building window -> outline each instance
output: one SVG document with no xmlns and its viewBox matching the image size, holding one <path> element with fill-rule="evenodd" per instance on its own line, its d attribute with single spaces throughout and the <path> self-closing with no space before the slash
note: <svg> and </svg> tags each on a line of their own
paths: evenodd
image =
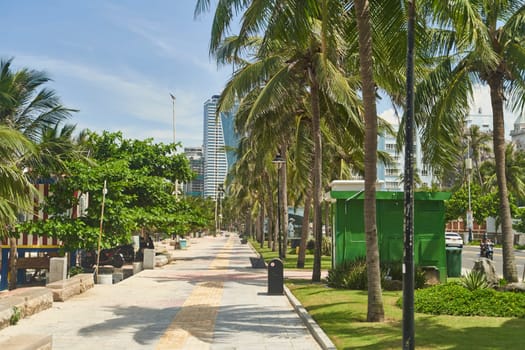
<svg viewBox="0 0 525 350">
<path fill-rule="evenodd" d="M 387 189 L 395 189 L 399 188 L 399 183 L 394 181 L 395 182 L 389 181 L 388 180 L 385 184 Z"/>
<path fill-rule="evenodd" d="M 386 175 L 389 176 L 398 176 L 399 174 L 399 170 L 395 168 L 386 168 L 385 171 Z"/>
</svg>

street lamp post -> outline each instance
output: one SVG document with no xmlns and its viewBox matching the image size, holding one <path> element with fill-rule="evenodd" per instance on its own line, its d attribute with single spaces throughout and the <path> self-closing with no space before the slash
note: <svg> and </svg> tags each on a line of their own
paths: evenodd
<svg viewBox="0 0 525 350">
<path fill-rule="evenodd" d="M 281 167 L 285 160 L 278 153 L 272 161 L 272 163 L 276 164 L 278 169 L 277 176 L 278 197 L 277 206 L 277 213 L 278 211 L 277 219 L 278 235 L 279 257 L 282 260 L 284 256 L 283 251 L 282 241 L 281 220 L 281 194 L 280 177 Z"/>
<path fill-rule="evenodd" d="M 172 94 L 170 92 L 170 96 L 172 100 L 172 108 L 173 128 L 173 143 L 175 147 L 176 141 L 176 136 L 175 131 L 176 133 L 175 120 L 175 103 L 176 97 Z M 174 193 L 176 199 L 178 196 L 178 181 L 179 180 L 175 179 L 174 187 L 175 187 Z"/>
<path fill-rule="evenodd" d="M 175 136 L 175 130 L 176 132 L 175 123 L 175 103 L 176 97 L 172 94 L 170 92 L 170 96 L 172 100 L 172 107 L 173 125 L 173 143 L 175 144 L 176 137 Z"/>
<path fill-rule="evenodd" d="M 217 223 L 217 227 L 216 231 L 219 232 L 220 232 L 221 228 L 222 214 L 222 201 L 221 203 L 222 196 L 224 193 L 224 189 L 222 184 L 219 184 L 218 187 L 218 192 L 217 196 L 218 200 L 217 204 L 218 210 L 218 214 L 217 219 L 218 217 Z"/>
</svg>

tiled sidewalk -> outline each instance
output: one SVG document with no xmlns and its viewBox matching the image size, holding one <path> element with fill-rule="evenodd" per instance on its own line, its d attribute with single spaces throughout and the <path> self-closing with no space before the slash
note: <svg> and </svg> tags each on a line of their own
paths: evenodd
<svg viewBox="0 0 525 350">
<path fill-rule="evenodd" d="M 115 285 L 96 285 L 94 289 L 62 303 L 54 303 L 53 308 L 42 312 L 0 331 L 0 338 L 27 333 L 53 334 L 53 350 L 107 348 L 131 350 L 139 349 L 320 349 L 317 344 L 285 296 L 267 296 L 266 269 L 251 269 L 249 257 L 254 255 L 248 245 L 242 245 L 236 234 L 229 237 L 207 237 L 191 239 L 188 249 L 175 251 L 176 261 L 163 267 L 144 271 Z"/>
</svg>

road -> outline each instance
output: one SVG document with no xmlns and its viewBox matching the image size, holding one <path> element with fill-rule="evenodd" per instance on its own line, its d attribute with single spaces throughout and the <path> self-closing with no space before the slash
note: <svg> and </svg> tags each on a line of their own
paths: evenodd
<svg viewBox="0 0 525 350">
<path fill-rule="evenodd" d="M 479 246 L 464 246 L 462 253 L 462 268 L 471 270 L 474 265 L 474 263 L 479 257 Z M 518 277 L 520 280 L 523 278 L 523 274 L 525 262 L 525 251 L 515 250 L 515 254 L 516 262 L 518 270 Z M 503 276 L 502 262 L 502 248 L 494 248 L 494 260 L 496 271 L 498 275 Z"/>
</svg>

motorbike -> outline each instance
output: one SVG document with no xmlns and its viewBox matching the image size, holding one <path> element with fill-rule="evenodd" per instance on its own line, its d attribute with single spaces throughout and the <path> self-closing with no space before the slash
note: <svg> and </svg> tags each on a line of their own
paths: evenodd
<svg viewBox="0 0 525 350">
<path fill-rule="evenodd" d="M 126 261 L 125 257 L 124 252 L 127 256 L 129 252 L 121 246 L 113 248 L 105 249 L 100 250 L 100 254 L 99 265 L 111 265 L 118 268 L 122 267 L 125 261 Z M 97 251 L 86 251 L 82 256 L 81 262 L 81 266 L 85 268 L 91 268 L 97 264 Z"/>
<path fill-rule="evenodd" d="M 493 244 L 492 242 L 488 242 L 486 243 L 482 243 L 480 246 L 480 257 L 489 258 L 487 259 L 493 260 Z"/>
</svg>

